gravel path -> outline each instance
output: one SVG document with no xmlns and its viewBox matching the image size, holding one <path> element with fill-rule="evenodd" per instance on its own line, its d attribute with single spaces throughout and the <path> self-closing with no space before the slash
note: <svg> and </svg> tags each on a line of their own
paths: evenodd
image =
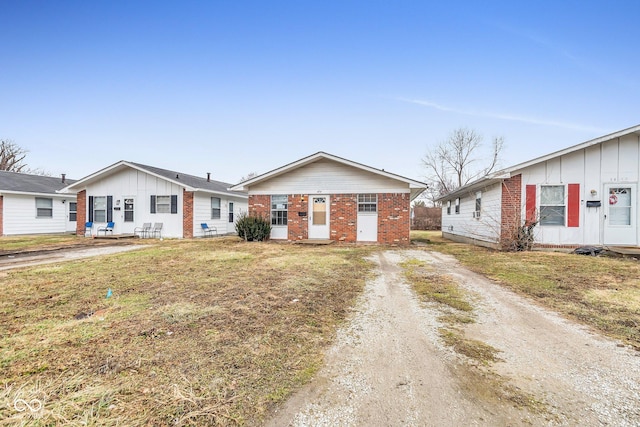
<svg viewBox="0 0 640 427">
<path fill-rule="evenodd" d="M 29 266 L 52 263 L 115 253 L 133 250 L 145 247 L 144 245 L 116 245 L 112 246 L 103 246 L 88 248 L 76 248 L 62 249 L 55 251 L 48 251 L 4 256 L 0 257 L 0 271 Z"/>
<path fill-rule="evenodd" d="M 640 426 L 640 359 L 638 353 L 592 333 L 528 301 L 461 267 L 455 259 L 435 252 L 413 251 L 388 251 L 375 256 L 379 271 L 377 277 L 368 283 L 349 323 L 339 331 L 336 342 L 326 355 L 326 365 L 309 385 L 298 392 L 267 422 L 267 426 L 434 426 L 600 425 Z M 503 361 L 495 364 L 492 369 L 512 386 L 530 393 L 543 403 L 546 413 L 531 413 L 504 400 L 488 399 L 482 390 L 468 386 L 469 363 L 442 344 L 438 332 L 440 311 L 432 305 L 420 303 L 404 280 L 398 262 L 412 258 L 429 262 L 436 270 L 453 276 L 472 296 L 477 321 L 466 328 L 467 336 L 487 343 L 501 351 L 499 356 Z M 495 383 L 487 382 L 485 387 L 493 387 Z"/>
</svg>

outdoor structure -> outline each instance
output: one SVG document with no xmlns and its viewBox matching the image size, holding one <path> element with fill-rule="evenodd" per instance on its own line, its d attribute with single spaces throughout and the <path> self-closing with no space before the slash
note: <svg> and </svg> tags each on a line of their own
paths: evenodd
<svg viewBox="0 0 640 427">
<path fill-rule="evenodd" d="M 199 177 L 177 172 L 127 161 L 120 161 L 65 187 L 62 191 L 71 194 L 77 194 L 78 209 L 77 220 L 77 234 L 81 235 L 85 234 L 85 222 L 92 222 L 94 231 L 110 222 L 114 222 L 113 235 L 133 234 L 138 229 L 144 228 L 144 223 L 162 224 L 161 230 L 156 229 L 151 234 L 156 237 L 179 238 L 203 237 L 201 223 L 207 223 L 218 230 L 218 234 L 235 233 L 235 223 L 239 214 L 247 211 L 247 194 L 229 191 L 230 184 L 212 180 L 209 173 L 206 177 Z"/>
<path fill-rule="evenodd" d="M 498 248 L 507 248 L 515 243 L 517 229 L 528 226 L 532 232 L 534 247 L 562 247 L 569 248 L 588 245 L 621 246 L 638 246 L 640 241 L 638 186 L 640 175 L 640 125 L 604 136 L 504 169 L 463 187 L 438 199 L 442 204 L 442 231 L 445 238 Z"/>
<path fill-rule="evenodd" d="M 306 240 L 330 240 L 342 242 L 372 242 L 384 244 L 405 245 L 409 243 L 410 220 L 410 202 L 427 188 L 426 184 L 322 152 L 309 156 L 238 184 L 230 189 L 237 191 L 247 191 L 249 195 L 249 214 L 270 218 L 272 227 L 271 238 L 275 240 L 301 241 Z"/>
<path fill-rule="evenodd" d="M 0 171 L 0 235 L 18 235 L 74 232 L 76 228 L 76 195 L 60 195 L 56 192 L 74 181 L 66 179 L 63 174 L 61 178 L 4 171 Z"/>
</svg>

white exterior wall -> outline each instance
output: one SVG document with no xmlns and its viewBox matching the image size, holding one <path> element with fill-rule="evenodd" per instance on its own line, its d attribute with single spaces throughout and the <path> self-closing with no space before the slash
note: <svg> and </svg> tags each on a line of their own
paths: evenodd
<svg viewBox="0 0 640 427">
<path fill-rule="evenodd" d="M 75 201 L 75 196 L 65 195 L 39 195 L 37 196 L 31 195 L 9 194 L 3 193 L 3 231 L 4 235 L 38 234 L 57 233 L 64 233 L 70 230 L 75 230 L 75 221 L 69 224 L 68 211 L 68 201 Z M 35 197 L 52 198 L 52 218 L 37 218 Z M 63 199 L 67 202 L 62 203 Z"/>
<path fill-rule="evenodd" d="M 240 214 L 248 212 L 248 201 L 244 198 L 238 198 L 212 194 L 208 193 L 196 193 L 194 196 L 194 205 L 193 212 L 194 218 L 193 223 L 193 237 L 203 237 L 201 223 L 206 223 L 211 227 L 216 227 L 218 234 L 221 235 L 231 233 L 235 233 L 235 224 Z M 221 200 L 221 212 L 220 219 L 215 220 L 211 219 L 211 197 L 219 197 Z M 234 222 L 229 222 L 229 202 L 233 202 Z"/>
<path fill-rule="evenodd" d="M 605 217 L 608 198 L 605 188 L 606 184 L 625 185 L 632 185 L 637 189 L 640 165 L 640 145 L 638 136 L 628 135 L 622 138 L 609 141 L 534 165 L 521 171 L 522 175 L 522 199 L 524 205 L 527 185 L 537 185 L 536 208 L 540 208 L 540 185 L 565 185 L 565 198 L 567 184 L 580 184 L 580 210 L 578 227 L 537 225 L 535 229 L 535 238 L 537 243 L 556 245 L 601 245 L 607 243 L 604 238 Z M 637 191 L 632 196 L 635 212 L 632 244 L 637 245 L 640 241 L 637 212 L 640 207 Z M 600 200 L 602 207 L 585 207 L 588 200 Z"/>
<path fill-rule="evenodd" d="M 447 205 L 446 200 L 443 204 L 442 211 L 442 231 L 448 235 L 459 236 L 464 240 L 477 241 L 481 241 L 493 244 L 499 242 L 501 215 L 501 184 L 496 184 L 491 186 L 474 190 L 460 197 L 460 214 L 455 214 L 455 198 L 451 199 L 451 213 L 447 215 Z M 481 191 L 481 209 L 479 218 L 474 218 L 474 215 L 477 191 Z"/>
<path fill-rule="evenodd" d="M 121 211 L 113 210 L 113 219 L 115 223 L 114 234 L 133 233 L 135 227 L 140 227 L 144 222 L 163 223 L 162 236 L 172 238 L 183 238 L 183 187 L 169 182 L 164 179 L 133 169 L 125 169 L 92 184 L 86 186 L 87 204 L 89 203 L 89 196 L 113 196 L 113 206 L 116 207 L 119 199 Z M 164 196 L 177 195 L 177 205 L 178 209 L 176 214 L 166 213 L 150 214 L 150 203 L 151 195 Z M 134 221 L 124 223 L 124 197 L 134 197 Z M 106 224 L 94 222 L 94 231 Z M 88 206 L 83 208 L 88 210 Z"/>
<path fill-rule="evenodd" d="M 283 194 L 334 194 L 367 193 L 410 193 L 409 186 L 399 181 L 328 160 L 320 160 L 279 176 L 274 177 L 263 183 L 257 184 L 251 187 L 251 193 L 258 195 Z"/>
</svg>

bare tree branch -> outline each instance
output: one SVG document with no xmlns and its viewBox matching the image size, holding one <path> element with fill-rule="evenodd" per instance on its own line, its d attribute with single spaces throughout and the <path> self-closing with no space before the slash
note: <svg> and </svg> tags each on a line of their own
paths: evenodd
<svg viewBox="0 0 640 427">
<path fill-rule="evenodd" d="M 18 172 L 22 172 L 28 166 L 24 163 L 23 163 L 28 151 L 22 148 L 10 140 L 0 139 L 0 170 Z"/>
<path fill-rule="evenodd" d="M 433 203 L 435 199 L 490 173 L 498 166 L 505 139 L 501 137 L 494 138 L 492 146 L 492 155 L 488 165 L 481 167 L 482 160 L 479 156 L 479 152 L 482 147 L 483 137 L 474 130 L 466 128 L 458 128 L 453 131 L 447 140 L 442 142 L 433 150 L 427 153 L 422 160 L 424 166 L 427 170 L 427 180 L 430 184 L 430 197 Z"/>
</svg>

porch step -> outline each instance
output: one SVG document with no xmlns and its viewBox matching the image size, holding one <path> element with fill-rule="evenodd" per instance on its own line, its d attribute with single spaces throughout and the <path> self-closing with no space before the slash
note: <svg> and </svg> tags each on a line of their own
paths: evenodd
<svg viewBox="0 0 640 427">
<path fill-rule="evenodd" d="M 121 239 L 138 238 L 139 236 L 135 234 L 109 234 L 107 235 L 93 236 L 94 239 L 106 239 L 117 240 Z"/>
<path fill-rule="evenodd" d="M 334 240 L 326 239 L 305 239 L 303 240 L 298 240 L 293 243 L 299 244 L 312 245 L 327 245 L 335 243 L 335 241 Z"/>
</svg>

